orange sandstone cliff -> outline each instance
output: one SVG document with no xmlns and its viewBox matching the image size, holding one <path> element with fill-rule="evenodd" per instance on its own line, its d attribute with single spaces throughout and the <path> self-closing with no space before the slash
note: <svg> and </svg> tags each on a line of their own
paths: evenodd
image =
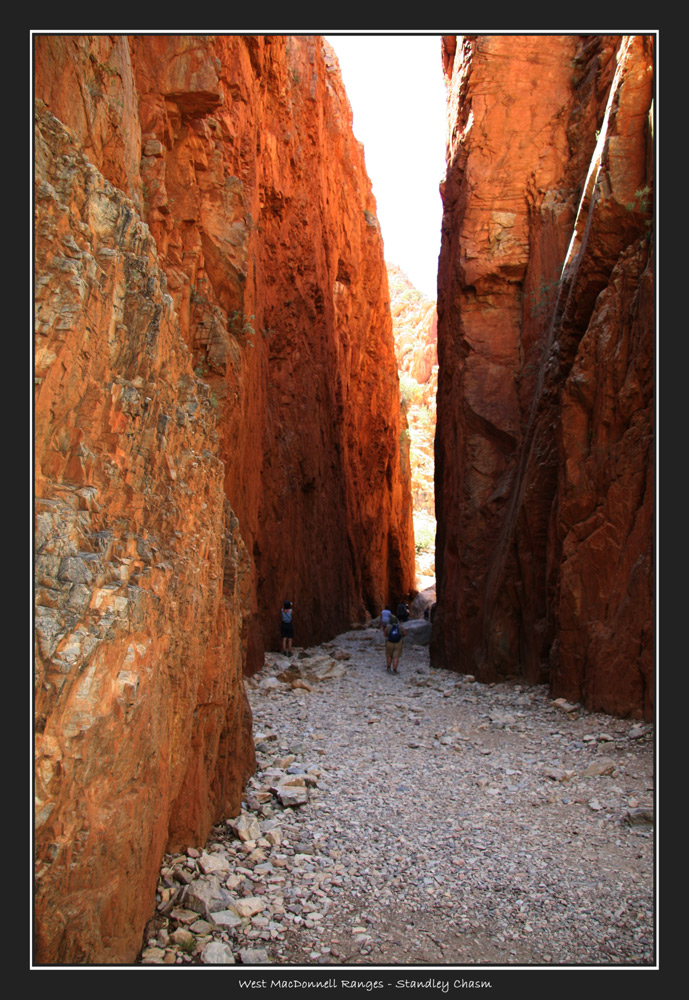
<svg viewBox="0 0 689 1000">
<path fill-rule="evenodd" d="M 244 781 L 254 766 L 251 716 L 241 677 L 261 668 L 264 650 L 279 642 L 277 609 L 285 597 L 295 601 L 296 645 L 321 641 L 414 587 L 414 555 L 408 454 L 405 449 L 382 241 L 361 147 L 351 133 L 351 115 L 334 54 L 318 36 L 44 36 L 35 40 L 36 403 L 35 408 L 36 602 L 36 960 L 45 964 L 132 961 L 154 904 L 155 880 L 163 850 L 203 841 L 212 823 L 237 811 Z"/>
<path fill-rule="evenodd" d="M 653 142 L 654 53 L 652 36 L 447 36 L 442 40 L 450 119 L 439 276 L 436 483 L 438 605 L 431 648 L 432 662 L 491 681 L 510 676 L 550 683 L 553 694 L 607 712 L 651 719 L 653 710 L 654 324 Z"/>
</svg>

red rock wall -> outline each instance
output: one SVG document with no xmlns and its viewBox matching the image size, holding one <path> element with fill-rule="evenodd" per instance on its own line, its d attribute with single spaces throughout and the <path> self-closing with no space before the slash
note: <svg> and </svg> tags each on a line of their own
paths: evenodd
<svg viewBox="0 0 689 1000">
<path fill-rule="evenodd" d="M 361 149 L 351 135 L 351 116 L 333 53 L 316 37 L 43 36 L 35 38 L 36 154 L 36 794 L 36 955 L 40 962 L 132 961 L 154 904 L 155 879 L 163 850 L 204 841 L 211 823 L 235 811 L 243 783 L 254 764 L 250 716 L 241 677 L 260 668 L 265 646 L 279 643 L 277 608 L 286 596 L 295 601 L 296 645 L 323 640 L 413 587 L 414 561 L 408 458 L 400 441 L 402 427 L 382 242 Z"/>
<path fill-rule="evenodd" d="M 208 388 L 195 377 L 150 234 L 130 201 L 89 163 L 62 124 L 39 103 L 35 134 L 36 192 L 35 507 L 36 650 L 35 699 L 36 813 L 36 956 L 40 962 L 127 961 L 137 954 L 144 922 L 151 912 L 162 851 L 205 836 L 212 821 L 238 808 L 243 783 L 254 767 L 251 715 L 242 687 L 249 560 L 234 516 L 224 495 L 222 463 Z"/>
<path fill-rule="evenodd" d="M 451 121 L 439 276 L 438 327 L 439 373 L 436 485 L 438 606 L 431 652 L 433 662 L 489 680 L 511 675 L 551 684 L 552 691 L 600 711 L 649 717 L 652 712 L 653 638 L 653 324 L 652 157 L 653 39 L 649 36 L 451 36 L 443 41 Z"/>
<path fill-rule="evenodd" d="M 239 519 L 253 565 L 248 672 L 260 668 L 263 648 L 279 642 L 278 606 L 286 596 L 296 603 L 297 644 L 319 641 L 413 587 L 414 561 L 408 457 L 398 445 L 402 428 L 382 240 L 361 146 L 352 137 L 350 111 L 333 51 L 318 36 L 165 36 L 84 38 L 40 37 L 36 40 L 36 93 L 74 130 L 95 164 L 139 205 L 154 235 L 185 341 L 193 352 L 195 368 L 211 386 L 217 410 L 226 492 Z"/>
</svg>

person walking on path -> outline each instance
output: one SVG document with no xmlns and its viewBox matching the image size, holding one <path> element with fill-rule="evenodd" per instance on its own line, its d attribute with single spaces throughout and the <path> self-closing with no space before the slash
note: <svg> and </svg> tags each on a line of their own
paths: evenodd
<svg viewBox="0 0 689 1000">
<path fill-rule="evenodd" d="M 390 621 L 384 628 L 387 672 L 397 673 L 400 659 L 403 647 L 403 640 L 405 632 L 396 616 L 392 615 Z"/>
<path fill-rule="evenodd" d="M 382 611 L 380 617 L 381 622 L 381 626 L 384 632 L 386 626 L 388 625 L 392 617 L 392 612 L 389 605 L 386 605 Z"/>
<path fill-rule="evenodd" d="M 403 622 L 408 620 L 410 616 L 409 610 L 407 606 L 404 602 L 399 602 L 397 610 L 397 616 L 400 621 Z"/>
<path fill-rule="evenodd" d="M 292 642 L 294 635 L 294 627 L 292 618 L 293 610 L 293 605 L 291 601 L 285 600 L 281 609 L 281 623 L 282 651 L 287 657 L 292 657 Z"/>
</svg>

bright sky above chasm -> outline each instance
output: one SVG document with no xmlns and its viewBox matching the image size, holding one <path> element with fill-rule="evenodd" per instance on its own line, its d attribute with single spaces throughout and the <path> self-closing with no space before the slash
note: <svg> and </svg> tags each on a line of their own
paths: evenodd
<svg viewBox="0 0 689 1000">
<path fill-rule="evenodd" d="M 437 296 L 437 266 L 440 243 L 442 208 L 439 185 L 445 174 L 445 142 L 446 112 L 440 35 L 403 34 L 325 35 L 337 55 L 345 88 L 352 108 L 354 135 L 364 146 L 367 172 L 371 180 L 382 234 L 386 261 L 401 268 L 415 287 L 434 300 Z"/>
</svg>

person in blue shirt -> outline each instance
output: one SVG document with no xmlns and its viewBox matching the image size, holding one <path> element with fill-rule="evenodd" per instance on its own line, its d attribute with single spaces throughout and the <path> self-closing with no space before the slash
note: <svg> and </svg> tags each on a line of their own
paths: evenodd
<svg viewBox="0 0 689 1000">
<path fill-rule="evenodd" d="M 285 600 L 281 609 L 281 623 L 282 651 L 287 657 L 292 657 L 292 642 L 294 635 L 294 626 L 292 617 L 293 611 L 293 605 L 291 601 Z"/>
<path fill-rule="evenodd" d="M 384 632 L 387 623 L 388 625 L 392 616 L 392 612 L 389 605 L 386 605 L 382 611 L 380 616 L 381 626 Z"/>
</svg>

